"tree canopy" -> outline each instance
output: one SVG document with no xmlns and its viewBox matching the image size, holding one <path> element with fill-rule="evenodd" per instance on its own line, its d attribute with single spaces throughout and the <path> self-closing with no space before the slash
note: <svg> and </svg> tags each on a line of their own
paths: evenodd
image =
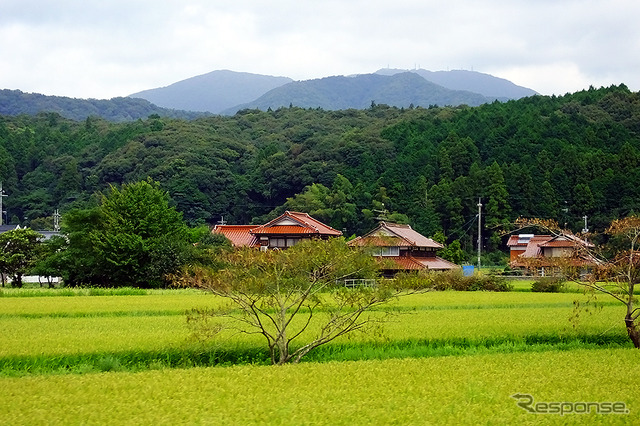
<svg viewBox="0 0 640 426">
<path fill-rule="evenodd" d="M 28 228 L 11 230 L 0 234 L 0 275 L 2 275 L 2 285 L 4 288 L 5 282 L 5 275 L 12 277 L 13 287 L 22 287 L 22 277 L 35 262 L 38 254 L 39 241 L 42 237 L 42 235 Z"/>
<path fill-rule="evenodd" d="M 105 193 L 100 194 L 98 206 L 93 209 L 71 211 L 63 217 L 63 230 L 68 234 L 69 242 L 65 255 L 68 261 L 65 278 L 70 283 L 118 286 L 159 287 L 166 283 L 165 276 L 177 270 L 188 258 L 189 245 L 187 228 L 182 219 L 182 214 L 169 204 L 169 196 L 165 191 L 161 190 L 158 183 L 150 180 L 126 184 L 120 188 L 113 186 Z"/>
</svg>

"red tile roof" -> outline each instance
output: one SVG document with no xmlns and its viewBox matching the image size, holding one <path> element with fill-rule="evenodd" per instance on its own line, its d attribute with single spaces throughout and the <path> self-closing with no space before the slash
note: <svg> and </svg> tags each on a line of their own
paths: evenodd
<svg viewBox="0 0 640 426">
<path fill-rule="evenodd" d="M 540 236 L 535 236 L 529 240 L 529 242 L 526 247 L 525 251 L 519 256 L 524 257 L 535 257 L 541 255 L 540 244 L 541 244 L 547 241 L 551 238 L 549 235 L 538 235 Z"/>
<path fill-rule="evenodd" d="M 302 234 L 306 235 L 313 234 L 323 236 L 339 236 L 343 233 L 313 218 L 306 213 L 286 211 L 284 214 L 271 221 L 266 224 L 257 227 L 251 231 L 252 234 L 257 235 L 282 234 L 290 234 L 288 235 Z"/>
<path fill-rule="evenodd" d="M 257 235 L 278 234 L 318 234 L 317 230 L 306 227 L 299 226 L 295 225 L 275 225 L 267 228 L 263 228 L 254 230 L 253 233 Z"/>
<path fill-rule="evenodd" d="M 439 257 L 427 258 L 419 258 L 399 256 L 385 256 L 379 258 L 382 260 L 390 260 L 394 262 L 398 270 L 420 270 L 424 269 L 435 270 L 450 270 L 459 268 L 459 266 L 453 263 Z"/>
<path fill-rule="evenodd" d="M 404 225 L 392 223 L 381 222 L 376 228 L 366 234 L 351 241 L 349 244 L 359 246 L 370 245 L 382 247 L 387 246 L 411 247 L 444 248 L 441 244 L 431 239 L 426 237 L 412 229 L 410 225 Z"/>
<path fill-rule="evenodd" d="M 231 241 L 231 242 L 234 247 L 247 246 L 253 246 L 257 244 L 257 238 L 249 232 L 260 225 L 216 225 L 211 232 L 221 234 Z"/>
<path fill-rule="evenodd" d="M 529 241 L 533 238 L 540 239 L 546 238 L 547 240 L 553 237 L 550 235 L 545 235 L 523 234 L 517 235 L 511 235 L 506 245 L 509 247 L 521 247 L 523 248 L 527 246 Z"/>
<path fill-rule="evenodd" d="M 593 244 L 574 236 L 564 235 L 560 235 L 562 236 L 557 236 L 543 243 L 539 244 L 540 247 L 578 247 L 582 246 L 587 247 L 594 247 Z"/>
<path fill-rule="evenodd" d="M 433 258 L 424 258 L 414 259 L 418 262 L 422 264 L 431 270 L 447 270 L 456 269 L 460 268 L 460 266 L 451 262 L 446 260 L 439 257 L 435 257 Z"/>
</svg>

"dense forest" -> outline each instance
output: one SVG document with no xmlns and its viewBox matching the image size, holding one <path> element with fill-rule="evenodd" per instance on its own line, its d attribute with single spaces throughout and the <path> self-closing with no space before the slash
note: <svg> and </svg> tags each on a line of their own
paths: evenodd
<svg viewBox="0 0 640 426">
<path fill-rule="evenodd" d="M 585 214 L 592 230 L 602 230 L 611 220 L 640 210 L 640 96 L 622 85 L 583 91 L 563 96 L 534 96 L 504 103 L 496 102 L 476 107 L 397 108 L 372 102 L 369 109 L 332 111 L 291 107 L 265 111 L 245 109 L 230 117 L 214 116 L 188 120 L 153 116 L 132 122 L 115 123 L 92 117 L 76 122 L 54 113 L 0 117 L 0 179 L 8 196 L 4 198 L 5 221 L 30 225 L 36 229 L 50 228 L 52 212 L 88 207 L 95 202 L 95 193 L 113 185 L 151 178 L 159 182 L 190 224 L 225 222 L 238 224 L 264 221 L 285 209 L 305 211 L 350 235 L 368 231 L 379 218 L 407 222 L 427 236 L 441 230 L 449 240 L 459 239 L 467 250 L 472 250 L 476 239 L 478 200 L 482 202 L 485 247 L 490 250 L 504 248 L 495 227 L 521 216 L 555 219 L 575 230 L 581 230 Z"/>
</svg>

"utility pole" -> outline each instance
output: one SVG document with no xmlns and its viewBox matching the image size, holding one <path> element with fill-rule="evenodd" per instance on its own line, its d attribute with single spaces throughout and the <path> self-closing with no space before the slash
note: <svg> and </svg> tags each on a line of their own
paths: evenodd
<svg viewBox="0 0 640 426">
<path fill-rule="evenodd" d="M 0 182 L 0 227 L 3 223 L 3 213 L 4 215 L 3 206 L 3 198 L 8 196 L 4 193 L 4 191 L 2 186 L 2 182 Z"/>
<path fill-rule="evenodd" d="M 60 218 L 59 210 L 57 209 L 56 209 L 53 215 L 53 228 L 54 232 L 59 232 L 60 230 L 59 222 Z"/>
<path fill-rule="evenodd" d="M 481 256 L 482 238 L 481 229 L 482 231 L 481 225 L 482 221 L 481 214 L 482 202 L 481 204 L 481 199 L 480 197 L 477 205 L 478 209 L 478 231 L 477 250 L 477 254 L 478 272 L 480 271 L 481 263 Z"/>
<path fill-rule="evenodd" d="M 584 222 L 584 228 L 582 229 L 582 233 L 585 234 L 589 232 L 588 226 L 587 224 L 587 220 L 588 216 L 586 215 L 583 216 Z"/>
</svg>

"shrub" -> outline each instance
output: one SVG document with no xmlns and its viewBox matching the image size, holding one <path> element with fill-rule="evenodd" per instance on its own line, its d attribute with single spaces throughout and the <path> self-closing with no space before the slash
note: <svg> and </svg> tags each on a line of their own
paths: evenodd
<svg viewBox="0 0 640 426">
<path fill-rule="evenodd" d="M 563 291 L 565 287 L 565 283 L 563 279 L 559 277 L 543 277 L 532 283 L 531 290 L 533 292 L 544 292 L 557 293 Z"/>
<path fill-rule="evenodd" d="M 433 290 L 476 291 L 510 291 L 513 287 L 502 277 L 491 275 L 483 275 L 477 274 L 470 276 L 464 276 L 461 271 L 449 271 L 451 272 L 435 273 L 433 279 Z"/>
</svg>

